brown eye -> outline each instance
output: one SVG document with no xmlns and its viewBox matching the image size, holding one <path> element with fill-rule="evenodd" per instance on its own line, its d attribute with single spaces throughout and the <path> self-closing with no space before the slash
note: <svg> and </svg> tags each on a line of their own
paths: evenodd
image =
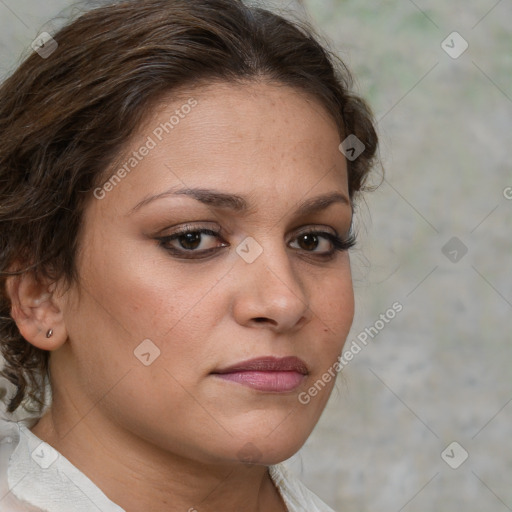
<svg viewBox="0 0 512 512">
<path fill-rule="evenodd" d="M 333 251 L 333 241 L 336 237 L 332 234 L 324 232 L 313 231 L 315 232 L 308 232 L 300 234 L 296 237 L 291 247 L 302 250 L 306 252 L 313 253 L 318 255 L 332 253 Z"/>
<path fill-rule="evenodd" d="M 202 236 L 200 232 L 190 232 L 185 234 L 181 235 L 176 239 L 179 243 L 181 247 L 187 250 L 193 250 L 198 248 L 202 240 Z"/>
<path fill-rule="evenodd" d="M 315 234 L 309 233 L 297 237 L 299 241 L 303 242 L 298 245 L 301 245 L 301 248 L 306 250 L 309 251 L 316 249 L 319 243 L 318 238 Z"/>
<path fill-rule="evenodd" d="M 177 258 L 194 258 L 199 259 L 210 255 L 223 247 L 229 245 L 224 242 L 219 232 L 208 229 L 200 229 L 196 228 L 192 229 L 188 227 L 171 235 L 157 238 L 160 246 Z"/>
</svg>

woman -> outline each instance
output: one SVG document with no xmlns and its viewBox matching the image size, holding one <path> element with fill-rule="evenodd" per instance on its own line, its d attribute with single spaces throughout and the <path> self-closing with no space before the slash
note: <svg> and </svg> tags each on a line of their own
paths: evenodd
<svg viewBox="0 0 512 512">
<path fill-rule="evenodd" d="M 151 0 L 143 2 L 128 1 L 92 10 L 41 43 L 0 89 L 0 193 L 1 347 L 5 362 L 3 373 L 16 389 L 7 399 L 9 413 L 36 404 L 40 413 L 32 423 L 2 421 L 0 451 L 0 510 L 101 511 L 326 511 L 331 510 L 279 464 L 299 450 L 317 423 L 333 387 L 337 360 L 352 323 L 354 306 L 348 249 L 353 245 L 352 218 L 355 197 L 362 190 L 376 152 L 377 139 L 368 107 L 350 91 L 350 74 L 317 41 L 310 29 L 236 0 Z M 51 386 L 51 401 L 45 392 L 46 378 Z"/>
</svg>

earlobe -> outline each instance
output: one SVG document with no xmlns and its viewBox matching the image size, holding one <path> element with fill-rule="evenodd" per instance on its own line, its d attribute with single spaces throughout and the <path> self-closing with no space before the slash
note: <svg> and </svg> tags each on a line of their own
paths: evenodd
<svg viewBox="0 0 512 512">
<path fill-rule="evenodd" d="M 7 280 L 7 292 L 11 301 L 11 315 L 23 337 L 30 343 L 41 350 L 52 351 L 60 347 L 67 339 L 67 334 L 64 323 L 62 311 L 52 292 L 53 287 L 36 282 L 32 275 L 25 274 L 21 276 L 12 277 Z"/>
</svg>

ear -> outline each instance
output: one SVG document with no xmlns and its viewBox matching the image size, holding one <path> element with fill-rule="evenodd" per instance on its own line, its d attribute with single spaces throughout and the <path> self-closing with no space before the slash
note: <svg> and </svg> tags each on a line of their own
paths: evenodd
<svg viewBox="0 0 512 512">
<path fill-rule="evenodd" d="M 65 327 L 62 309 L 60 302 L 55 295 L 56 285 L 38 281 L 32 273 L 28 272 L 18 276 L 8 277 L 6 284 L 7 293 L 11 301 L 11 314 L 21 334 L 29 343 L 42 350 L 51 351 L 55 350 L 64 344 L 67 339 L 67 332 Z M 49 337 L 47 335 L 51 329 L 53 334 Z"/>
</svg>

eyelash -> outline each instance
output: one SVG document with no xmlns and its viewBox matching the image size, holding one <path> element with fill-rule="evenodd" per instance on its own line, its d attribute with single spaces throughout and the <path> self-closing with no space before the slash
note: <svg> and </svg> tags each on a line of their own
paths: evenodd
<svg viewBox="0 0 512 512">
<path fill-rule="evenodd" d="M 178 249 L 167 244 L 188 234 L 195 234 L 210 235 L 221 239 L 220 233 L 210 229 L 185 226 L 183 229 L 170 235 L 156 238 L 159 242 L 159 246 L 174 256 L 184 259 L 201 259 L 207 257 L 222 247 L 226 247 L 227 245 L 220 246 L 200 251 L 194 250 Z M 332 244 L 333 248 L 330 252 L 316 253 L 312 251 L 303 250 L 307 253 L 323 259 L 332 259 L 336 252 L 346 252 L 356 244 L 356 235 L 351 230 L 348 236 L 342 238 L 331 233 L 315 230 L 311 230 L 305 231 L 296 236 L 294 240 L 306 235 L 315 235 L 326 239 Z"/>
</svg>

